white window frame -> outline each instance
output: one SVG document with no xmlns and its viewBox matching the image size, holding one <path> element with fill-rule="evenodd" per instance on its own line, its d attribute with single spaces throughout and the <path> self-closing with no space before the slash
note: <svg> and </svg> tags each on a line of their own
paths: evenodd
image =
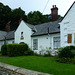
<svg viewBox="0 0 75 75">
<path fill-rule="evenodd" d="M 53 37 L 53 48 L 56 49 L 60 48 L 60 37 Z"/>
<path fill-rule="evenodd" d="M 33 50 L 38 50 L 38 39 L 33 39 Z"/>
</svg>

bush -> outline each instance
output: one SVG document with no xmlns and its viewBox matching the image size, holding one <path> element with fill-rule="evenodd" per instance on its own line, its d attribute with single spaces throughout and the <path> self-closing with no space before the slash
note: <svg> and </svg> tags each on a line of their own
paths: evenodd
<svg viewBox="0 0 75 75">
<path fill-rule="evenodd" d="M 69 46 L 59 49 L 58 57 L 61 58 L 65 57 L 66 58 L 74 58 L 74 53 L 72 51 L 75 47 L 71 46 Z"/>
<path fill-rule="evenodd" d="M 5 45 L 2 45 L 1 50 L 2 55 L 7 55 L 7 45 L 3 44 Z"/>
<path fill-rule="evenodd" d="M 45 58 L 46 57 L 50 57 L 51 55 L 52 57 L 51 52 L 50 50 L 46 50 L 46 53 L 44 53 Z"/>
<path fill-rule="evenodd" d="M 75 59 L 69 58 L 62 57 L 64 58 L 59 58 L 58 57 L 57 62 L 66 63 L 71 64 L 69 63 L 75 64 Z"/>
<path fill-rule="evenodd" d="M 7 46 L 7 50 L 8 56 L 12 57 L 13 56 L 21 56 L 25 55 L 24 52 L 28 50 L 28 45 L 26 44 L 8 44 Z"/>
<path fill-rule="evenodd" d="M 34 55 L 34 51 L 33 51 L 29 49 L 30 50 L 25 51 L 24 54 L 27 55 Z"/>
</svg>

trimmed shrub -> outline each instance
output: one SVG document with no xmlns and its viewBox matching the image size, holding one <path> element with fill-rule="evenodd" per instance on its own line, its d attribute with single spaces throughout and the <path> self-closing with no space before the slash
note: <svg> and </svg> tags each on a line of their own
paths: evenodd
<svg viewBox="0 0 75 75">
<path fill-rule="evenodd" d="M 66 46 L 68 47 L 60 48 L 59 50 L 58 57 L 61 58 L 65 57 L 66 58 L 74 58 L 74 53 L 72 51 L 75 47 L 71 46 Z"/>
<path fill-rule="evenodd" d="M 6 55 L 7 55 L 7 45 L 3 44 L 5 45 L 2 45 L 1 50 L 1 52 L 3 56 Z"/>
<path fill-rule="evenodd" d="M 21 56 L 25 55 L 24 52 L 28 50 L 28 45 L 26 44 L 8 44 L 7 46 L 7 50 L 8 56 L 12 57 L 13 56 Z"/>
<path fill-rule="evenodd" d="M 29 49 L 23 53 L 26 55 L 34 55 L 34 51 L 33 51 L 30 49 Z"/>
<path fill-rule="evenodd" d="M 59 58 L 55 61 L 62 63 L 66 63 L 71 64 L 69 63 L 74 64 L 75 64 L 75 59 L 69 58 L 68 58 L 62 57 L 64 58 Z"/>
</svg>

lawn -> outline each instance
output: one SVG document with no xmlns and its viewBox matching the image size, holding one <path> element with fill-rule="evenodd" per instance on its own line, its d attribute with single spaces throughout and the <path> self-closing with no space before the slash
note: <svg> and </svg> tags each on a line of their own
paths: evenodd
<svg viewBox="0 0 75 75">
<path fill-rule="evenodd" d="M 67 64 L 61 63 L 54 61 L 57 59 L 53 57 L 46 57 L 32 56 L 21 56 L 19 57 L 0 57 L 0 62 L 2 62 L 12 65 L 20 67 L 27 69 L 33 70 L 41 72 L 48 73 L 55 75 L 75 75 L 75 65 L 73 64 Z"/>
</svg>

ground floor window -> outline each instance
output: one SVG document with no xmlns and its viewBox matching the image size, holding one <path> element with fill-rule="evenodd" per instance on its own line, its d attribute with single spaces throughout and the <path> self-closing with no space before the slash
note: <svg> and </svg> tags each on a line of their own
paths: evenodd
<svg viewBox="0 0 75 75">
<path fill-rule="evenodd" d="M 14 43 L 14 40 L 11 42 Z"/>
<path fill-rule="evenodd" d="M 53 40 L 54 49 L 56 49 L 60 48 L 60 37 L 54 37 Z"/>
<path fill-rule="evenodd" d="M 38 50 L 38 39 L 33 39 L 33 50 Z"/>
</svg>

